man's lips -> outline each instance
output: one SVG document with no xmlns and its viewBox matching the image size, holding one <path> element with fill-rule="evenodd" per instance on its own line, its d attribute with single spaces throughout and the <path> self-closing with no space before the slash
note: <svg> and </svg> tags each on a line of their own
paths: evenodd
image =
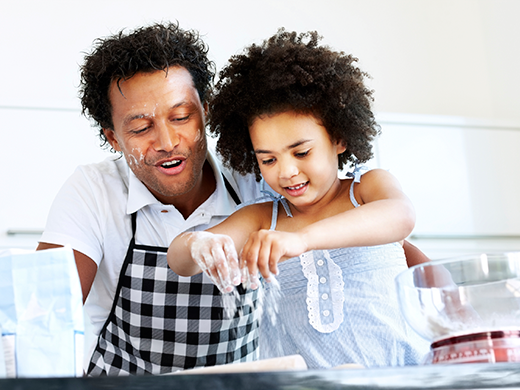
<svg viewBox="0 0 520 390">
<path fill-rule="evenodd" d="M 172 159 L 161 160 L 156 163 L 155 166 L 158 170 L 165 174 L 170 175 L 175 175 L 183 171 L 186 165 L 186 161 L 185 158 L 170 158 Z"/>
<path fill-rule="evenodd" d="M 172 160 L 158 162 L 156 165 L 161 167 L 167 169 L 173 168 L 180 165 L 181 164 L 183 160 L 181 159 L 170 159 Z"/>
</svg>

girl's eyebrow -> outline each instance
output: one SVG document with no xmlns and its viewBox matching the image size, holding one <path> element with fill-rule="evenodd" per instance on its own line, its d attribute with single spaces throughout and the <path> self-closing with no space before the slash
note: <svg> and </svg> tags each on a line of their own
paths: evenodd
<svg viewBox="0 0 520 390">
<path fill-rule="evenodd" d="M 297 147 L 307 143 L 311 141 L 311 139 L 301 139 L 303 140 L 299 140 L 292 144 L 284 148 L 284 150 L 288 150 L 293 149 Z M 267 154 L 272 153 L 270 150 L 258 149 L 256 149 L 254 150 L 255 154 Z"/>
</svg>

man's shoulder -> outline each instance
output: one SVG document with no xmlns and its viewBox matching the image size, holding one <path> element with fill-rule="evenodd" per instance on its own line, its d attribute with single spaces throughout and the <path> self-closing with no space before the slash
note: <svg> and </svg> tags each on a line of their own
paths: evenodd
<svg viewBox="0 0 520 390">
<path fill-rule="evenodd" d="M 99 162 L 80 165 L 76 168 L 75 174 L 83 175 L 87 180 L 118 181 L 128 181 L 128 169 L 124 159 L 116 156 L 110 156 Z"/>
<path fill-rule="evenodd" d="M 261 196 L 260 187 L 260 183 L 256 181 L 255 174 L 248 174 L 244 175 L 230 169 L 223 168 L 222 173 L 228 180 L 234 189 L 240 194 L 241 200 L 245 202 L 256 198 Z"/>
<path fill-rule="evenodd" d="M 227 180 L 243 202 L 246 202 L 261 196 L 260 187 L 260 183 L 257 182 L 254 174 L 248 174 L 244 175 L 225 166 L 222 162 L 219 155 L 209 148 L 209 158 L 213 165 Z"/>
<path fill-rule="evenodd" d="M 73 195 L 82 194 L 81 198 L 89 197 L 96 198 L 120 199 L 128 194 L 128 167 L 123 159 L 111 156 L 102 161 L 81 165 L 76 168 L 74 172 L 65 183 L 62 188 L 62 192 L 68 193 Z"/>
</svg>

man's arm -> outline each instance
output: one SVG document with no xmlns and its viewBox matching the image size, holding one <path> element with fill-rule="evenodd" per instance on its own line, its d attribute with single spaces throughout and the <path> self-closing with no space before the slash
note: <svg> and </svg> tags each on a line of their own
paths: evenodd
<svg viewBox="0 0 520 390">
<path fill-rule="evenodd" d="M 418 248 L 406 240 L 404 240 L 403 245 L 403 249 L 404 249 L 408 267 L 411 267 L 415 265 L 424 263 L 430 261 L 430 259 Z"/>
<path fill-rule="evenodd" d="M 93 282 L 95 276 L 97 271 L 97 266 L 95 262 L 89 257 L 80 252 L 74 250 L 75 261 L 79 276 L 82 290 L 83 298 L 83 303 L 85 303 Z M 52 244 L 41 242 L 38 246 L 36 250 L 42 250 L 63 247 L 60 245 Z"/>
</svg>

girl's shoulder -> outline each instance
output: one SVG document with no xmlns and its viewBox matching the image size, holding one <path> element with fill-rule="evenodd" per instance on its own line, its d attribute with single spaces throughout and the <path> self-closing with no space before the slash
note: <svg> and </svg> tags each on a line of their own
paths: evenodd
<svg viewBox="0 0 520 390">
<path fill-rule="evenodd" d="M 374 200 L 388 197 L 392 194 L 401 193 L 402 191 L 400 184 L 394 175 L 387 170 L 379 168 L 375 168 L 373 169 L 368 169 L 357 175 L 351 175 L 350 178 L 350 195 L 352 203 L 355 204 L 356 202 L 360 205 Z"/>
<path fill-rule="evenodd" d="M 379 168 L 375 168 L 373 169 L 369 169 L 363 172 L 359 177 L 359 179 L 353 178 L 354 182 L 356 182 L 358 186 L 368 187 L 369 186 L 384 186 L 387 184 L 394 184 L 396 179 L 392 173 L 387 170 Z"/>
<path fill-rule="evenodd" d="M 350 184 L 351 182 L 359 184 L 368 184 L 379 181 L 391 180 L 395 177 L 387 170 L 380 168 L 374 168 L 361 164 L 357 165 L 356 163 L 352 171 L 345 172 L 345 181 Z"/>
<path fill-rule="evenodd" d="M 232 214 L 240 218 L 246 218 L 250 220 L 255 220 L 260 225 L 265 228 L 265 226 L 270 224 L 273 206 L 273 201 L 262 201 L 264 202 L 254 203 L 248 204 L 243 206 L 238 209 Z"/>
<path fill-rule="evenodd" d="M 268 211 L 270 213 L 272 209 L 273 201 L 265 201 L 261 202 L 247 205 L 241 208 L 240 210 L 244 209 L 245 210 L 250 213 L 261 212 L 259 213 L 264 213 Z"/>
</svg>

